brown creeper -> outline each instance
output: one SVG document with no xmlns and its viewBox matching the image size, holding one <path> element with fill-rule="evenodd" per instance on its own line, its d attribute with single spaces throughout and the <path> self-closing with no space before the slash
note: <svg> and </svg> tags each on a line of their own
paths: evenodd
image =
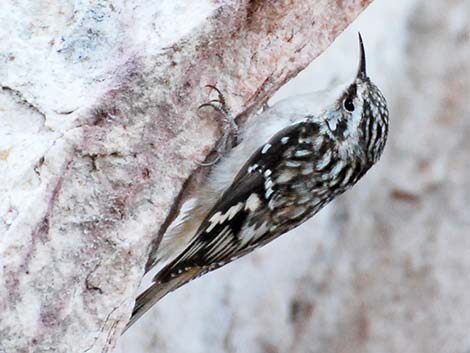
<svg viewBox="0 0 470 353">
<path fill-rule="evenodd" d="M 241 142 L 215 165 L 209 178 L 196 197 L 164 237 L 159 256 L 170 261 L 154 276 L 154 283 L 138 297 L 128 327 L 165 294 L 187 282 L 238 258 L 269 242 L 306 221 L 334 198 L 355 184 L 380 157 L 386 143 L 388 128 L 388 111 L 385 99 L 379 90 L 367 76 L 365 54 L 362 40 L 359 34 L 360 50 L 360 60 L 358 72 L 352 83 L 327 90 L 284 100 L 255 117 L 241 134 Z"/>
</svg>

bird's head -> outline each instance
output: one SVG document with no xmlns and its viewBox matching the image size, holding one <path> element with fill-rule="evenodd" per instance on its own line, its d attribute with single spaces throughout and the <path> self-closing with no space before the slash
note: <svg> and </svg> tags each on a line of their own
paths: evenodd
<svg viewBox="0 0 470 353">
<path fill-rule="evenodd" d="M 365 52 L 363 43 L 360 33 L 359 36 L 360 57 L 358 70 L 353 82 L 341 87 L 336 91 L 333 103 L 326 112 L 326 121 L 332 133 L 338 140 L 342 140 L 355 146 L 363 152 L 368 163 L 373 164 L 379 159 L 386 142 L 388 130 L 388 114 L 387 102 L 379 89 L 371 80 L 367 74 Z"/>
</svg>

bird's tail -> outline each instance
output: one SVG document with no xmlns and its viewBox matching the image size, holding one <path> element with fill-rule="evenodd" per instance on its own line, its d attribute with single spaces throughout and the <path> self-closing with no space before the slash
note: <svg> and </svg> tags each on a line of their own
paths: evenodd
<svg viewBox="0 0 470 353">
<path fill-rule="evenodd" d="M 125 328 L 122 333 L 126 332 L 136 321 L 158 301 L 171 291 L 171 287 L 167 285 L 169 284 L 158 285 L 154 283 L 149 288 L 139 295 L 136 300 L 134 308 L 131 316 Z"/>
<path fill-rule="evenodd" d="M 188 272 L 164 282 L 156 281 L 147 289 L 137 297 L 133 311 L 128 323 L 122 333 L 126 332 L 131 326 L 157 302 L 169 293 L 175 290 L 193 278 L 197 269 L 193 269 L 193 271 L 188 271 Z M 156 279 L 159 279 L 158 273 Z"/>
</svg>

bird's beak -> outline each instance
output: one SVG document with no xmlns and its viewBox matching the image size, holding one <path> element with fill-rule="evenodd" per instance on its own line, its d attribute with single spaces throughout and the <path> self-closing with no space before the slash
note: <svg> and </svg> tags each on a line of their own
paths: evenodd
<svg viewBox="0 0 470 353">
<path fill-rule="evenodd" d="M 366 60 L 365 51 L 362 38 L 360 33 L 358 33 L 359 37 L 360 57 L 359 65 L 357 74 L 356 78 L 363 80 L 367 79 L 366 64 Z"/>
</svg>

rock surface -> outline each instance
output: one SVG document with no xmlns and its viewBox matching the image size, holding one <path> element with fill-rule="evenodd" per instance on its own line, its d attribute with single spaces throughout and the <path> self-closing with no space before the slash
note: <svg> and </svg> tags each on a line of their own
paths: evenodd
<svg viewBox="0 0 470 353">
<path fill-rule="evenodd" d="M 389 102 L 391 113 L 391 130 L 384 158 L 357 186 L 307 224 L 253 254 L 186 286 L 164 299 L 120 339 L 118 352 L 147 353 L 204 353 L 470 353 L 470 281 L 470 109 L 468 103 L 470 95 L 470 3 L 465 0 L 443 1 L 410 0 L 375 1 L 334 44 L 306 70 L 282 89 L 277 98 L 325 87 L 331 81 L 351 77 L 356 67 L 357 48 L 356 33 L 360 29 L 365 41 L 370 75 L 383 90 Z"/>
<path fill-rule="evenodd" d="M 195 114 L 197 106 L 208 99 L 204 84 L 216 84 L 228 96 L 228 103 L 235 113 L 255 110 L 284 83 L 324 50 L 370 1 L 295 0 L 273 3 L 269 1 L 191 1 L 173 0 L 151 1 L 2 1 L 0 19 L 0 352 L 68 352 L 106 352 L 112 349 L 130 312 L 151 243 L 156 239 L 184 182 L 211 150 L 218 136 L 216 117 L 202 119 Z M 162 335 L 181 331 L 176 327 L 154 325 L 154 332 Z M 221 283 L 213 287 L 216 292 L 227 288 Z M 206 298 L 211 302 L 218 297 L 210 295 Z"/>
</svg>

